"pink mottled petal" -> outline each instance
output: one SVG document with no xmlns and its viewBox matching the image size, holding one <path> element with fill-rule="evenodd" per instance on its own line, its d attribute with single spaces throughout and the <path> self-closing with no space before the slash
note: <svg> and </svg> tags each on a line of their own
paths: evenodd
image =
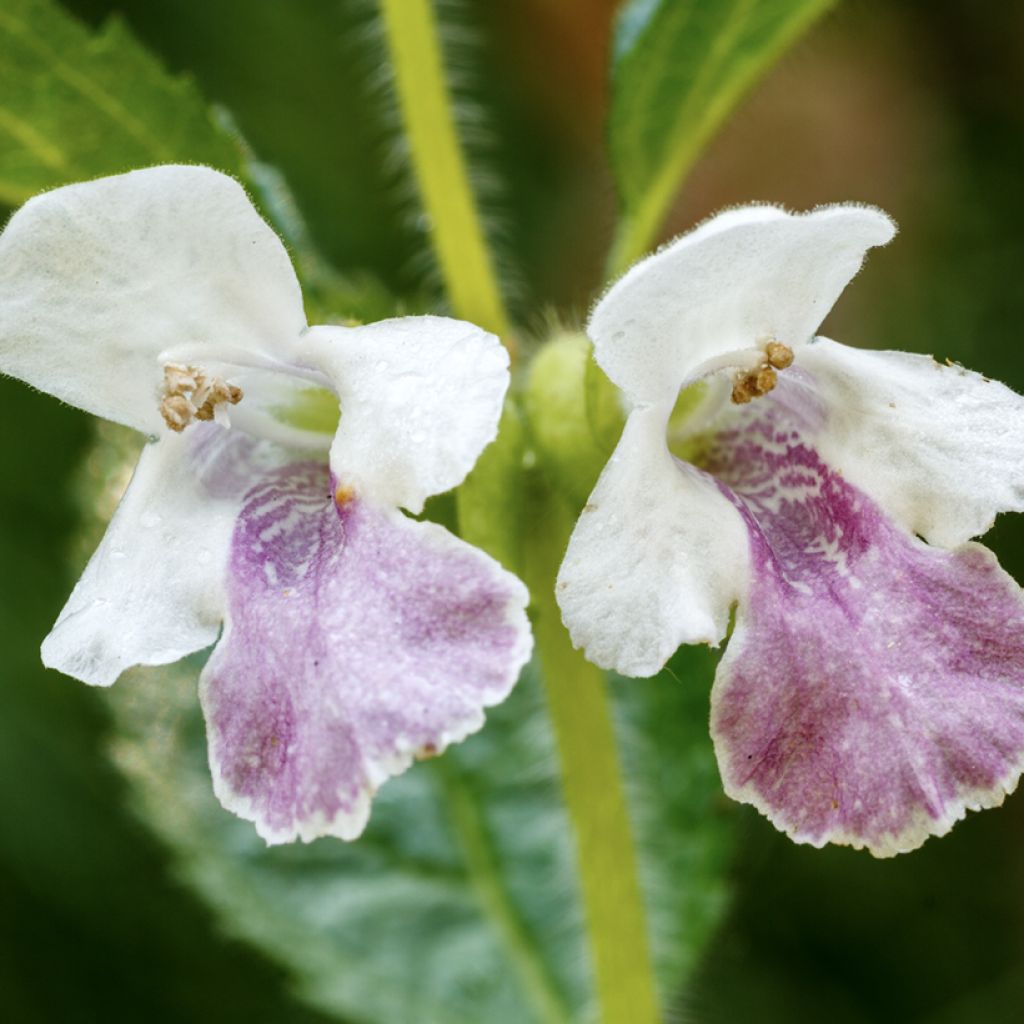
<svg viewBox="0 0 1024 1024">
<path fill-rule="evenodd" d="M 384 780 L 405 770 L 415 756 L 430 756 L 481 728 L 484 709 L 506 698 L 530 652 L 525 587 L 492 560 L 433 523 L 417 522 L 354 497 L 335 506 L 326 467 L 304 462 L 277 471 L 250 492 L 232 538 L 226 630 L 203 675 L 201 689 L 216 793 L 227 808 L 255 823 L 258 833 L 271 843 L 333 835 L 351 840 L 365 828 L 371 797 Z"/>
<path fill-rule="evenodd" d="M 867 848 L 880 857 L 914 849 L 930 835 L 944 834 L 968 810 L 998 805 L 1015 786 L 1024 762 L 1024 607 L 1019 588 L 984 547 L 970 543 L 952 552 L 931 548 L 899 528 L 862 492 L 830 469 L 793 427 L 780 401 L 760 399 L 735 429 L 720 436 L 711 466 L 748 521 L 753 576 L 713 692 L 712 729 L 727 793 L 758 808 L 794 839 L 820 846 L 829 841 Z"/>
</svg>

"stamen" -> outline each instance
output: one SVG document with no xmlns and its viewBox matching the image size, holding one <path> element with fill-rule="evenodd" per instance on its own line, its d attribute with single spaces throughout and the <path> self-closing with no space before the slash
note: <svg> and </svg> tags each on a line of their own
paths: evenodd
<svg viewBox="0 0 1024 1024">
<path fill-rule="evenodd" d="M 209 421 L 215 417 L 217 407 L 224 404 L 236 405 L 244 397 L 241 389 L 215 377 L 208 377 L 199 367 L 168 364 L 164 369 L 164 381 L 161 400 L 159 408 L 164 421 L 172 431 L 181 432 L 193 421 Z"/>
<path fill-rule="evenodd" d="M 744 371 L 736 376 L 731 396 L 733 404 L 745 404 L 772 391 L 777 384 L 778 376 L 776 371 L 789 367 L 794 362 L 794 353 L 788 346 L 771 338 L 764 346 L 764 361 L 754 369 Z"/>
</svg>

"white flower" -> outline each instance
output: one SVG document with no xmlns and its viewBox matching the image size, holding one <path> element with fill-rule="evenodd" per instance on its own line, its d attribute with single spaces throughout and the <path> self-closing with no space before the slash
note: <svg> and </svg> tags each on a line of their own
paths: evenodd
<svg viewBox="0 0 1024 1024">
<path fill-rule="evenodd" d="M 458 485 L 494 436 L 508 379 L 507 356 L 497 339 L 468 323 L 437 317 L 395 319 L 362 327 L 307 327 L 299 285 L 284 247 L 233 180 L 203 167 L 167 166 L 62 188 L 35 198 L 15 214 L 0 237 L 0 370 L 101 417 L 133 427 L 152 438 L 106 535 L 42 648 L 45 663 L 89 683 L 108 686 L 127 666 L 168 664 L 219 640 L 201 681 L 216 791 L 225 805 L 251 820 L 268 840 L 357 835 L 365 825 L 370 797 L 382 780 L 480 727 L 484 708 L 505 698 L 530 650 L 525 588 L 489 558 L 431 523 L 413 522 L 397 510 L 421 511 L 425 498 Z M 327 407 L 320 429 L 300 429 L 297 413 L 307 407 Z"/>
<path fill-rule="evenodd" d="M 600 300 L 588 323 L 597 361 L 633 403 L 622 437 L 577 524 L 559 575 L 558 598 L 573 639 L 598 664 L 636 677 L 656 673 L 680 644 L 720 644 L 735 609 L 735 626 L 712 693 L 712 730 L 727 792 L 758 807 L 799 841 L 846 842 L 889 855 L 948 830 L 966 809 L 998 804 L 1018 778 L 1024 758 L 1024 609 L 1018 588 L 982 546 L 964 543 L 989 527 L 998 511 L 1024 509 L 1024 400 L 1002 385 L 923 356 L 851 349 L 813 335 L 871 247 L 889 242 L 895 229 L 884 213 L 866 207 L 838 206 L 796 217 L 766 206 L 725 212 L 636 265 Z M 685 418 L 671 416 L 680 391 L 689 388 Z"/>
</svg>

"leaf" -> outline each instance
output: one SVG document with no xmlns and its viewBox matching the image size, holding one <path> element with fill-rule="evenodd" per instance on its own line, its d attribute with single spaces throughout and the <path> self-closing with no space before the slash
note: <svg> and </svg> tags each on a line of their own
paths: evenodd
<svg viewBox="0 0 1024 1024">
<path fill-rule="evenodd" d="M 621 272 L 650 247 L 679 185 L 721 123 L 755 82 L 834 0 L 630 0 L 622 7 L 615 26 L 612 49 L 610 135 L 611 158 L 623 209 L 623 221 L 612 259 L 614 272 Z"/>
<path fill-rule="evenodd" d="M 159 163 L 197 162 L 238 174 L 242 158 L 233 140 L 216 125 L 192 81 L 171 75 L 135 40 L 121 22 L 113 18 L 95 34 L 51 0 L 5 0 L 0 9 L 0 202 L 15 206 L 41 190 L 74 181 Z"/>
<path fill-rule="evenodd" d="M 537 677 L 528 671 L 507 703 L 491 711 L 483 731 L 436 760 L 422 763 L 381 788 L 367 832 L 353 844 L 325 838 L 310 845 L 266 848 L 249 825 L 222 811 L 212 794 L 195 688 L 196 660 L 172 670 L 141 670 L 122 680 L 109 694 L 117 725 L 114 759 L 131 784 L 135 809 L 173 851 L 180 875 L 212 905 L 230 933 L 259 947 L 290 970 L 300 995 L 321 1010 L 358 1022 L 440 1024 L 578 1024 L 591 1020 L 593 997 L 569 827 L 558 778 L 554 743 Z M 656 962 L 665 1004 L 682 988 L 726 906 L 733 819 L 721 794 L 707 733 L 706 689 L 698 684 L 709 665 L 699 659 L 674 666 L 699 678 L 617 681 L 617 714 Z"/>
</svg>

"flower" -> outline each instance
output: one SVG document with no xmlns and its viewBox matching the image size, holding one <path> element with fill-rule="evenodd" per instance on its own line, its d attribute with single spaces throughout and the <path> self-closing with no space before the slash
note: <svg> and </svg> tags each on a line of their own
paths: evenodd
<svg viewBox="0 0 1024 1024">
<path fill-rule="evenodd" d="M 871 247 L 889 242 L 896 229 L 882 212 L 862 206 L 835 206 L 796 216 L 771 207 L 755 206 L 724 212 L 631 268 L 601 299 L 588 322 L 596 359 L 632 403 L 623 434 L 575 528 L 557 581 L 559 605 L 574 640 L 596 664 L 638 677 L 658 672 L 679 644 L 721 643 L 735 607 L 735 625 L 711 692 L 711 728 L 726 792 L 758 808 L 798 842 L 852 844 L 882 856 L 909 850 L 950 828 L 968 810 L 997 805 L 1015 785 L 1024 761 L 1024 610 L 1020 590 L 987 549 L 968 540 L 988 529 L 999 511 L 1024 509 L 1024 400 L 1006 387 L 962 368 L 907 353 L 858 350 L 812 335 Z"/>
<path fill-rule="evenodd" d="M 109 685 L 129 666 L 167 664 L 217 642 L 199 681 L 215 790 L 225 807 L 250 820 L 269 843 L 331 835 L 352 839 L 365 827 L 371 797 L 382 781 L 480 728 L 484 708 L 505 699 L 531 647 L 523 585 L 487 556 L 432 523 L 411 520 L 398 510 L 421 511 L 425 498 L 458 485 L 495 433 L 508 380 L 508 357 L 496 338 L 471 324 L 439 317 L 409 317 L 357 327 L 306 326 L 299 286 L 284 247 L 234 180 L 204 167 L 165 166 L 62 188 L 34 198 L 13 216 L 0 238 L 0 369 L 89 412 L 151 436 L 113 520 L 42 649 L 44 663 L 90 684 Z"/>
</svg>

